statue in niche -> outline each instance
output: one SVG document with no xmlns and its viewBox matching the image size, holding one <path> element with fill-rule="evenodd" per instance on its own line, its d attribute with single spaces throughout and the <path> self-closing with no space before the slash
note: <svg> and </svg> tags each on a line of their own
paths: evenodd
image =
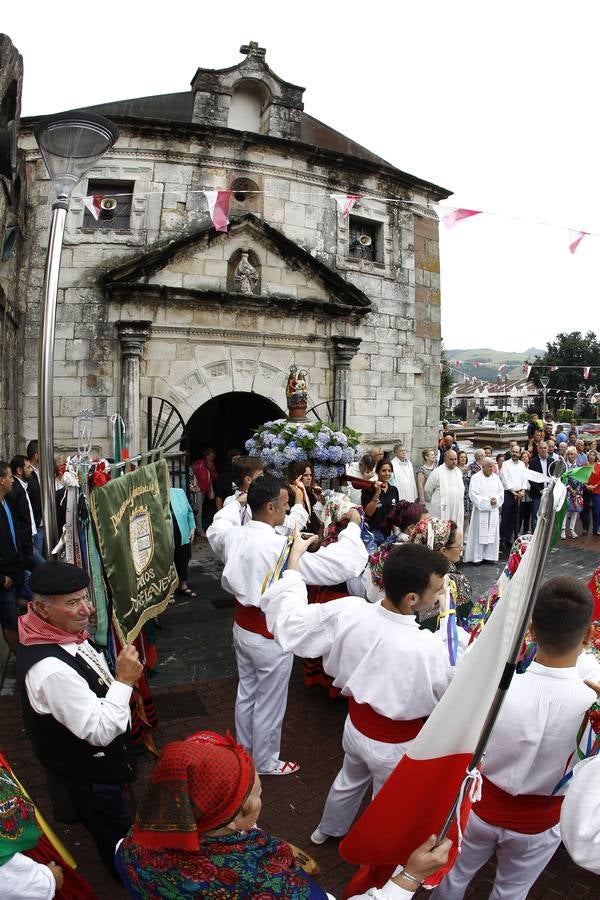
<svg viewBox="0 0 600 900">
<path fill-rule="evenodd" d="M 257 271 L 249 260 L 249 251 L 242 251 L 240 260 L 236 268 L 234 276 L 234 282 L 239 292 L 245 294 L 253 294 L 256 286 L 259 280 L 259 276 Z"/>
<path fill-rule="evenodd" d="M 286 395 L 288 410 L 288 418 L 303 418 L 307 409 L 308 399 L 308 390 L 307 375 L 305 371 L 300 370 L 293 364 L 290 369 L 286 387 Z"/>
</svg>

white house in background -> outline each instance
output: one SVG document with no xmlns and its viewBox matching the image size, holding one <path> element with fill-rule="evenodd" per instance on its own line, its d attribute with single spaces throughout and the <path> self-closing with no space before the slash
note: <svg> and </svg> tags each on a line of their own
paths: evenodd
<svg viewBox="0 0 600 900">
<path fill-rule="evenodd" d="M 452 392 L 446 398 L 447 409 L 452 410 L 462 403 L 466 404 L 467 413 L 466 418 L 471 419 L 476 417 L 476 410 L 486 409 L 490 413 L 500 412 L 516 416 L 526 410 L 529 405 L 541 405 L 541 391 L 539 387 L 526 379 L 518 379 L 514 381 L 499 382 L 495 381 L 471 381 L 460 384 L 454 385 Z"/>
</svg>

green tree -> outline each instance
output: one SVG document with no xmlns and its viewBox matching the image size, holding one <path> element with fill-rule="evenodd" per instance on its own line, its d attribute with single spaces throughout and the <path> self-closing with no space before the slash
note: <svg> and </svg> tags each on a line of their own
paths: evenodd
<svg viewBox="0 0 600 900">
<path fill-rule="evenodd" d="M 547 399 L 549 408 L 556 410 L 559 397 L 565 396 L 569 406 L 576 406 L 578 415 L 584 414 L 586 406 L 585 396 L 593 386 L 600 386 L 600 344 L 594 332 L 589 331 L 584 335 L 578 331 L 568 333 L 559 333 L 553 341 L 547 343 L 545 354 L 531 361 L 532 367 L 530 378 L 541 388 L 540 376 L 545 375 L 550 377 Z M 585 380 L 583 376 L 584 366 L 592 366 L 589 379 Z M 554 372 L 549 371 L 551 366 L 559 366 L 558 370 Z"/>
<path fill-rule="evenodd" d="M 443 419 L 447 409 L 445 401 L 448 396 L 452 391 L 454 386 L 453 373 L 452 369 L 447 359 L 445 351 L 442 343 L 440 362 L 440 418 Z"/>
</svg>

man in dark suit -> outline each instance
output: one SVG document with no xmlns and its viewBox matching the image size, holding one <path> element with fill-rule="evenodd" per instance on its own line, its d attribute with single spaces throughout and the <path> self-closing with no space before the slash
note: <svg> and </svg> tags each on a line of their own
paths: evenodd
<svg viewBox="0 0 600 900">
<path fill-rule="evenodd" d="M 550 469 L 552 461 L 549 457 L 548 452 L 548 445 L 546 441 L 541 441 L 537 446 L 538 454 L 532 457 L 529 464 L 529 469 L 540 473 L 544 475 L 551 475 Z M 541 497 L 545 484 L 531 481 L 529 491 L 532 505 L 531 520 L 531 526 L 532 532 L 535 530 Z"/>
<path fill-rule="evenodd" d="M 26 454 L 32 469 L 30 476 L 27 482 L 27 488 L 33 511 L 37 531 L 33 538 L 35 547 L 42 556 L 45 556 L 44 546 L 45 538 L 42 510 L 41 491 L 39 479 L 39 463 L 38 440 L 32 440 L 27 444 Z"/>
<path fill-rule="evenodd" d="M 35 547 L 33 538 L 37 530 L 32 506 L 27 487 L 27 483 L 32 470 L 29 460 L 23 455 L 17 455 L 12 458 L 10 465 L 13 477 L 13 484 L 7 499 L 12 512 L 17 533 L 20 547 L 24 557 L 27 570 L 32 571 L 36 565 L 43 563 L 44 559 Z"/>
<path fill-rule="evenodd" d="M 23 557 L 19 547 L 17 531 L 12 513 L 6 499 L 12 488 L 13 478 L 10 465 L 0 460 L 0 624 L 6 644 L 15 652 L 17 644 L 17 598 L 19 590 L 23 583 L 25 569 Z"/>
</svg>

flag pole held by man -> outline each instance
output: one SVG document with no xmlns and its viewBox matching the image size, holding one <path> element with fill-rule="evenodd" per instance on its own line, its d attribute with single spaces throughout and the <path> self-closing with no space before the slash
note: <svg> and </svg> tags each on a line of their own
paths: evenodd
<svg viewBox="0 0 600 900">
<path fill-rule="evenodd" d="M 482 633 L 458 668 L 456 676 L 410 748 L 379 793 L 340 845 L 340 851 L 345 860 L 362 865 L 348 887 L 347 895 L 384 884 L 400 861 L 407 858 L 411 848 L 433 833 L 448 834 L 454 842 L 448 868 L 430 880 L 432 887 L 454 863 L 460 841 L 456 821 L 457 810 L 464 828 L 470 799 L 476 796 L 473 789 L 480 777 L 474 773 L 485 748 L 485 743 L 514 673 L 522 639 L 528 625 L 552 531 L 554 511 L 563 506 L 566 488 L 559 482 L 554 482 L 545 494 L 539 524 L 528 552 Z M 411 809 L 411 816 L 397 818 L 398 808 Z M 382 822 L 390 822 L 390 828 L 382 828 Z"/>
</svg>

